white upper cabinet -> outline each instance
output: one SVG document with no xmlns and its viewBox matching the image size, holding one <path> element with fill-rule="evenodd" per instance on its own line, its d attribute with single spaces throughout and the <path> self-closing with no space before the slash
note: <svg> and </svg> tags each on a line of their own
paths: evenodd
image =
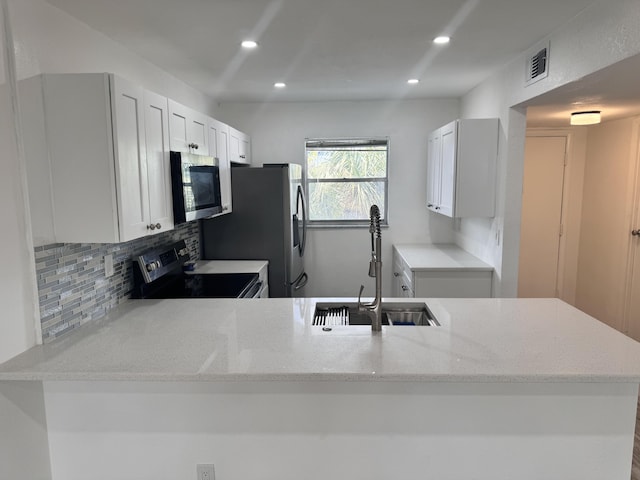
<svg viewBox="0 0 640 480">
<path fill-rule="evenodd" d="M 113 128 L 116 192 L 119 216 L 120 239 L 131 239 L 140 237 L 145 235 L 150 224 L 147 165 L 144 114 L 144 94 L 143 89 L 119 78 L 111 77 L 112 120 Z M 92 203 L 92 199 L 88 199 L 87 203 Z"/>
<path fill-rule="evenodd" d="M 454 121 L 429 134 L 428 148 L 427 209 L 451 217 L 493 217 L 495 210 L 496 166 L 498 142 L 498 119 L 464 119 Z"/>
<path fill-rule="evenodd" d="M 223 213 L 230 213 L 232 209 L 231 175 L 229 153 L 229 126 L 210 117 L 208 123 L 208 133 L 209 155 L 215 157 L 218 161 L 220 175 L 221 193 L 222 207 Z"/>
<path fill-rule="evenodd" d="M 230 162 L 244 164 L 251 164 L 251 158 L 250 137 L 246 134 L 237 130 L 232 127 L 229 127 L 229 156 Z"/>
<path fill-rule="evenodd" d="M 170 148 L 168 102 L 167 98 L 145 90 L 144 95 L 144 118 L 146 147 L 150 224 L 149 229 L 156 233 L 174 228 L 170 160 Z"/>
<path fill-rule="evenodd" d="M 59 242 L 104 243 L 122 242 L 173 228 L 168 159 L 165 149 L 168 141 L 166 99 L 148 94 L 143 89 L 115 76 L 106 74 L 46 74 L 42 77 L 43 111 L 51 175 L 54 239 Z"/>
<path fill-rule="evenodd" d="M 190 108 L 169 99 L 169 117 L 170 147 L 171 151 L 186 152 L 203 155 L 209 155 L 208 135 L 208 117 Z"/>
</svg>

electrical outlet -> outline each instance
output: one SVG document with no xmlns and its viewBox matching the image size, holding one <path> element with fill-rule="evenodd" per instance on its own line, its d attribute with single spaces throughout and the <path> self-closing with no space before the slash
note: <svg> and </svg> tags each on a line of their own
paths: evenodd
<svg viewBox="0 0 640 480">
<path fill-rule="evenodd" d="M 104 259 L 105 277 L 110 277 L 114 275 L 113 255 L 109 254 L 105 255 Z"/>
<path fill-rule="evenodd" d="M 197 474 L 197 480 L 215 480 L 214 464 L 196 464 Z"/>
</svg>

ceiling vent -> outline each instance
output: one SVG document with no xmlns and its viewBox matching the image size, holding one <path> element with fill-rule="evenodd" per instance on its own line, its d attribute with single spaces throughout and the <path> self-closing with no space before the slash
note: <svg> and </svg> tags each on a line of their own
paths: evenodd
<svg viewBox="0 0 640 480">
<path fill-rule="evenodd" d="M 525 87 L 540 80 L 547 77 L 548 73 L 549 55 L 549 42 L 541 46 L 539 45 L 528 52 L 526 58 Z"/>
</svg>

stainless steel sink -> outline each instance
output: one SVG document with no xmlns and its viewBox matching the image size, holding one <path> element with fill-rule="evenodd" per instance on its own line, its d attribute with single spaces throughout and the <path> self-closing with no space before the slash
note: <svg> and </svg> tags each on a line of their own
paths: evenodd
<svg viewBox="0 0 640 480">
<path fill-rule="evenodd" d="M 382 302 L 382 324 L 390 326 L 436 326 L 440 325 L 424 302 Z M 317 326 L 364 325 L 371 325 L 371 317 L 365 312 L 359 312 L 356 303 L 330 303 L 318 302 L 316 306 L 312 325 Z"/>
</svg>

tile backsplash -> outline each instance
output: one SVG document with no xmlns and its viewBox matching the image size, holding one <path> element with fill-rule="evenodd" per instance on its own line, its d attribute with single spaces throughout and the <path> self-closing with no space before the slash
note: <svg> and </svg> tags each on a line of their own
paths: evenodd
<svg viewBox="0 0 640 480">
<path fill-rule="evenodd" d="M 104 316 L 109 310 L 125 301 L 129 296 L 133 287 L 132 256 L 146 249 L 184 239 L 189 250 L 192 259 L 200 259 L 199 232 L 198 222 L 190 222 L 181 225 L 168 232 L 119 244 L 53 244 L 35 248 L 36 269 L 43 340 L 45 343 L 71 331 L 84 323 Z M 104 255 L 113 255 L 114 275 L 110 277 L 105 277 Z"/>
</svg>

